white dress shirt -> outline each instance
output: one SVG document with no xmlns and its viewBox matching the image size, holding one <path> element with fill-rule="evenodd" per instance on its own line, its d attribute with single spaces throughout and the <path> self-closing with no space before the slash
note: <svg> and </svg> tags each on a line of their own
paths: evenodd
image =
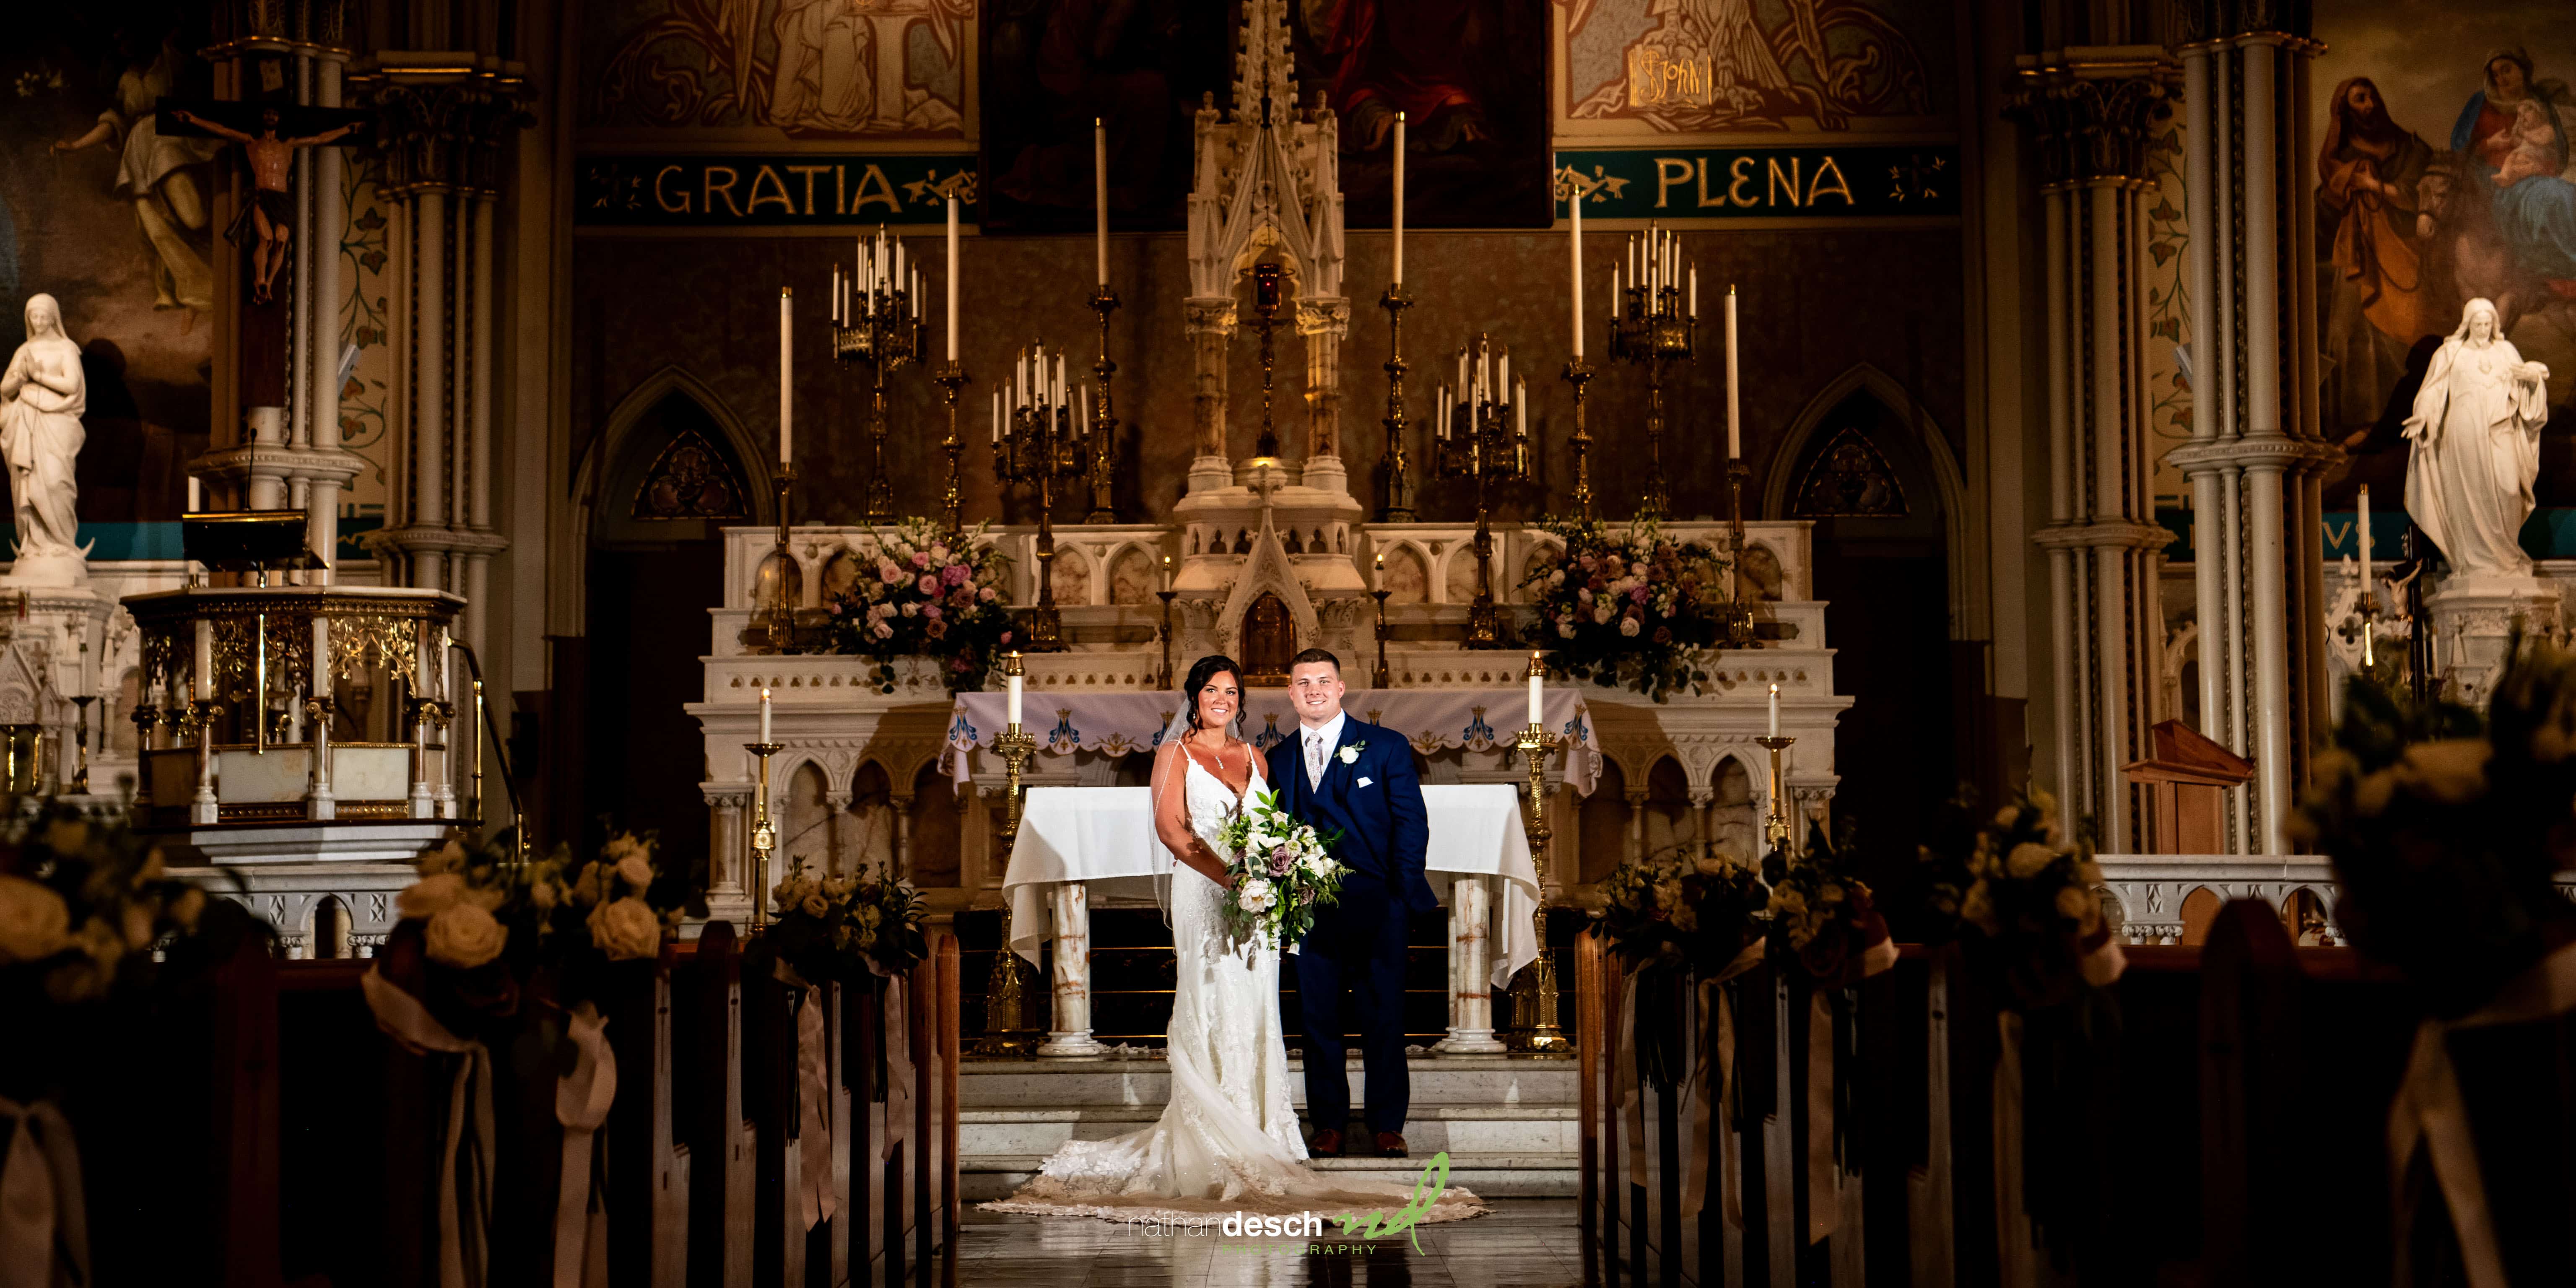
<svg viewBox="0 0 2576 1288">
<path fill-rule="evenodd" d="M 1346 718 L 1346 713 L 1338 712 L 1321 727 L 1306 727 L 1301 725 L 1300 736 L 1303 741 L 1303 755 L 1311 790 L 1320 790 L 1320 782 L 1332 754 L 1338 745 Z"/>
</svg>

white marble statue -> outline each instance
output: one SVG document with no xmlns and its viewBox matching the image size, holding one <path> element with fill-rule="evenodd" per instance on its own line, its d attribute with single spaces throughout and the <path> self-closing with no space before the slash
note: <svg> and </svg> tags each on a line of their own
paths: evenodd
<svg viewBox="0 0 2576 1288">
<path fill-rule="evenodd" d="M 2468 301 L 2458 328 L 2434 355 L 2403 431 L 2413 443 L 2405 492 L 2408 513 L 2448 558 L 2455 576 L 2529 578 L 2533 562 L 2518 544 L 2518 533 L 2535 508 L 2534 487 L 2539 465 L 2539 434 L 2547 418 L 2545 365 L 2523 361 L 2515 346 L 2500 334 L 2496 306 L 2482 298 Z"/>
<path fill-rule="evenodd" d="M 64 333 L 59 305 L 49 294 L 30 296 L 25 308 L 26 341 L 17 349 L 0 381 L 0 452 L 8 463 L 16 530 L 15 563 L 6 581 L 18 585 L 69 587 L 85 581 L 84 553 L 77 545 L 75 462 L 86 437 L 80 418 L 87 404 L 80 348 Z"/>
</svg>

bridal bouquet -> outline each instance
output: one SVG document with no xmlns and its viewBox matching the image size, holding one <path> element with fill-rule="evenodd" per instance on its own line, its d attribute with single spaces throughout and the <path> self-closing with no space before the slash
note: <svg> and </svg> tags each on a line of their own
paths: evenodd
<svg viewBox="0 0 2576 1288">
<path fill-rule="evenodd" d="M 1327 853 L 1340 834 L 1322 836 L 1313 826 L 1299 822 L 1278 807 L 1278 792 L 1257 792 L 1224 824 L 1219 838 L 1231 856 L 1227 866 L 1238 880 L 1225 905 L 1229 925 L 1243 938 L 1258 933 L 1271 946 L 1299 941 L 1311 927 L 1318 907 L 1336 902 L 1345 867 Z"/>
</svg>

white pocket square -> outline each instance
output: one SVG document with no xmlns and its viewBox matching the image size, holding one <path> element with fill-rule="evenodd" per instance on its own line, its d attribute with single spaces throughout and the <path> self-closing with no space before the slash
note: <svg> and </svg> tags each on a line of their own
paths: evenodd
<svg viewBox="0 0 2576 1288">
<path fill-rule="evenodd" d="M 1365 788 L 1371 786 L 1373 782 L 1371 778 L 1364 776 L 1357 779 L 1356 787 Z"/>
</svg>

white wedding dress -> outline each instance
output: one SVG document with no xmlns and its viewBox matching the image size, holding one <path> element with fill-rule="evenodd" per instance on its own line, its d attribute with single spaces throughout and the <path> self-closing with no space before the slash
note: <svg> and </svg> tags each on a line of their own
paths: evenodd
<svg viewBox="0 0 2576 1288">
<path fill-rule="evenodd" d="M 1280 950 L 1232 937 L 1221 906 L 1225 890 L 1195 871 L 1181 868 L 1172 875 L 1172 920 L 1177 976 L 1166 1037 L 1171 1097 L 1155 1125 L 1113 1139 L 1070 1141 L 1042 1164 L 1040 1173 L 1009 1198 L 981 1205 L 995 1211 L 1088 1216 L 1132 1222 L 1176 1222 L 1241 1211 L 1268 1214 L 1384 1211 L 1390 1217 L 1413 1196 L 1413 1188 L 1311 1171 L 1292 1100 L 1279 1008 Z M 1185 808 L 1193 831 L 1220 854 L 1219 831 L 1241 803 L 1221 779 L 1185 754 Z M 1454 1220 L 1485 1213 L 1483 1203 L 1463 1187 L 1448 1187 L 1418 1221 Z M 1244 799 L 1267 788 L 1256 766 Z"/>
</svg>

